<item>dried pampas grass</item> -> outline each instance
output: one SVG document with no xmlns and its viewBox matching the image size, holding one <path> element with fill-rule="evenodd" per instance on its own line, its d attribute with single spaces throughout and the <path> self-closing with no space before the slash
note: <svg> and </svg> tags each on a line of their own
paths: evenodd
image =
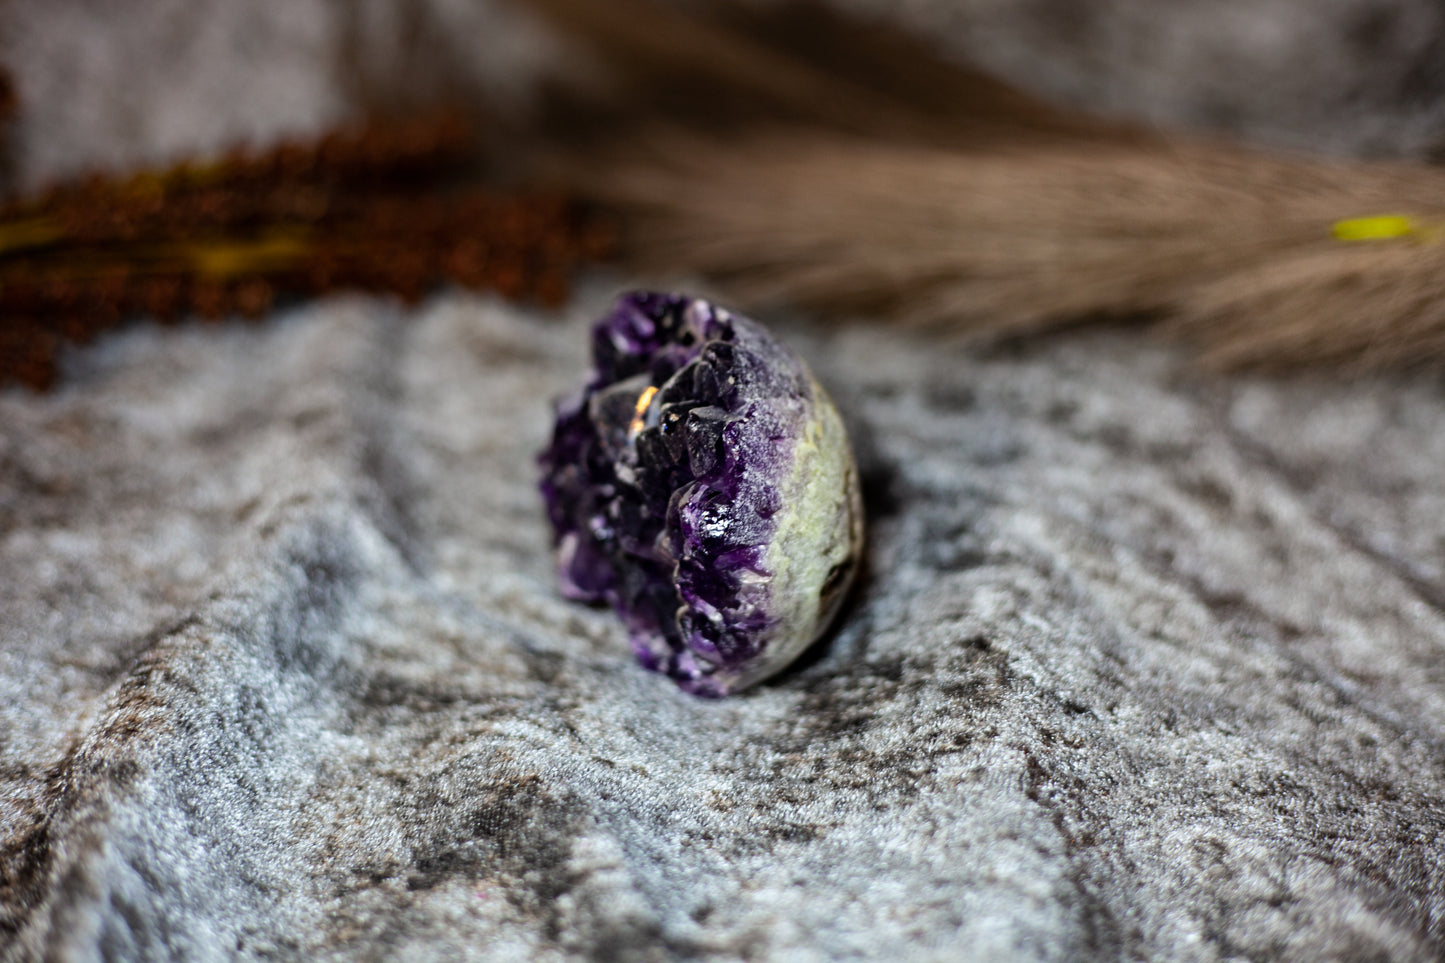
<svg viewBox="0 0 1445 963">
<path fill-rule="evenodd" d="M 1277 159 L 1204 147 L 1083 146 L 966 152 L 793 133 L 720 148 L 674 137 L 653 161 L 623 163 L 597 172 L 592 190 L 625 216 L 632 255 L 651 270 L 703 272 L 745 302 L 793 302 L 833 314 L 881 316 L 912 324 L 984 334 L 1018 332 L 1100 318 L 1154 318 L 1163 332 L 1193 341 L 1207 363 L 1226 366 L 1322 363 L 1371 367 L 1445 356 L 1445 246 L 1418 233 L 1342 242 L 1333 229 L 1343 219 L 1409 211 L 1420 223 L 1445 222 L 1445 172 L 1396 166 L 1334 165 Z"/>
<path fill-rule="evenodd" d="M 1334 162 L 1274 155 L 1126 129 L 1052 111 L 989 80 L 948 67 L 878 30 L 756 22 L 745 27 L 669 8 L 652 16 L 645 0 L 598 6 L 579 0 L 532 0 L 533 6 L 613 62 L 631 90 L 694 91 L 691 111 L 638 95 L 648 108 L 562 150 L 560 167 L 578 187 L 619 213 L 634 263 L 650 270 L 707 275 L 740 301 L 797 303 L 832 315 L 877 317 L 977 335 L 1015 333 L 1103 318 L 1148 319 L 1163 333 L 1189 341 L 1206 363 L 1224 367 L 1329 364 L 1355 368 L 1436 363 L 1445 358 L 1445 235 L 1445 169 L 1400 164 Z M 1384 215 L 1395 220 L 1365 220 L 1349 241 L 1336 235 L 1339 222 Z M 717 104 L 729 105 L 721 122 L 705 122 Z"/>
</svg>

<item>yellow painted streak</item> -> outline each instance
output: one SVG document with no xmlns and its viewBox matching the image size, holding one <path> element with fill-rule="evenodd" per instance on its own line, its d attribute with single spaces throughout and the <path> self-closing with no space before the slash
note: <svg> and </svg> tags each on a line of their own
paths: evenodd
<svg viewBox="0 0 1445 963">
<path fill-rule="evenodd" d="M 200 242 L 180 246 L 177 252 L 183 254 L 200 274 L 217 278 L 224 278 L 286 269 L 292 267 L 309 253 L 311 248 L 304 237 L 298 234 L 279 234 L 255 240 L 239 241 Z"/>
<path fill-rule="evenodd" d="M 1426 239 L 1429 233 L 1414 218 L 1404 215 L 1382 215 L 1342 220 L 1335 223 L 1332 230 L 1334 237 L 1339 240 L 1351 242 L 1394 239 L 1407 237 Z"/>
<path fill-rule="evenodd" d="M 48 245 L 62 238 L 63 232 L 59 227 L 44 216 L 26 219 L 0 223 L 0 255 Z"/>
</svg>

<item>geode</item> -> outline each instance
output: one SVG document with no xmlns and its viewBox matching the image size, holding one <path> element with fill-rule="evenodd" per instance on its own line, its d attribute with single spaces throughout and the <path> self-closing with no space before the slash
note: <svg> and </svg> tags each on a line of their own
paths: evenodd
<svg viewBox="0 0 1445 963">
<path fill-rule="evenodd" d="M 695 694 L 721 696 L 779 672 L 813 642 L 834 618 L 857 569 L 863 542 L 863 516 L 854 457 L 837 409 L 801 360 L 758 323 L 703 300 L 679 295 L 637 292 L 623 296 L 592 331 L 593 373 L 579 393 L 558 403 L 552 443 L 538 456 L 543 472 L 541 488 L 554 534 L 561 586 L 570 598 L 611 604 L 624 620 L 639 662 Z"/>
</svg>

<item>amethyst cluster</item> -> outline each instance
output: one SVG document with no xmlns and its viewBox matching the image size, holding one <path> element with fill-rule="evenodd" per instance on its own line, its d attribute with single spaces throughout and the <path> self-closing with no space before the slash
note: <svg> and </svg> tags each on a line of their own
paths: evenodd
<svg viewBox="0 0 1445 963">
<path fill-rule="evenodd" d="M 687 692 L 715 696 L 731 693 L 779 671 L 806 648 L 830 623 L 852 579 L 861 552 L 863 525 L 856 468 L 843 426 L 834 405 L 800 359 L 756 323 L 698 298 L 641 292 L 625 295 L 593 329 L 593 373 L 581 392 L 559 403 L 552 443 L 541 453 L 542 490 L 557 546 L 559 575 L 564 592 L 574 599 L 609 602 L 622 616 L 641 664 L 671 677 Z"/>
</svg>

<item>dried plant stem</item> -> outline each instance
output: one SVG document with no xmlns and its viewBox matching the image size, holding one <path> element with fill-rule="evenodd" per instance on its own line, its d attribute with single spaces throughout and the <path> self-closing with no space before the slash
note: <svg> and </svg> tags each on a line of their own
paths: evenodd
<svg viewBox="0 0 1445 963">
<path fill-rule="evenodd" d="M 605 133 L 626 139 L 638 118 L 664 119 L 686 127 L 738 129 L 778 123 L 912 143 L 964 145 L 1104 139 L 1118 142 L 1142 136 L 1133 128 L 1077 113 L 1058 110 L 980 72 L 939 60 L 932 48 L 884 24 L 855 21 L 840 15 L 835 4 L 805 0 L 783 4 L 681 3 L 652 0 L 515 0 L 593 53 L 607 71 L 609 83 L 596 90 L 596 75 L 587 71 L 580 94 L 592 118 L 601 113 Z M 579 120 L 588 128 L 589 116 L 567 115 L 574 138 Z"/>
</svg>

